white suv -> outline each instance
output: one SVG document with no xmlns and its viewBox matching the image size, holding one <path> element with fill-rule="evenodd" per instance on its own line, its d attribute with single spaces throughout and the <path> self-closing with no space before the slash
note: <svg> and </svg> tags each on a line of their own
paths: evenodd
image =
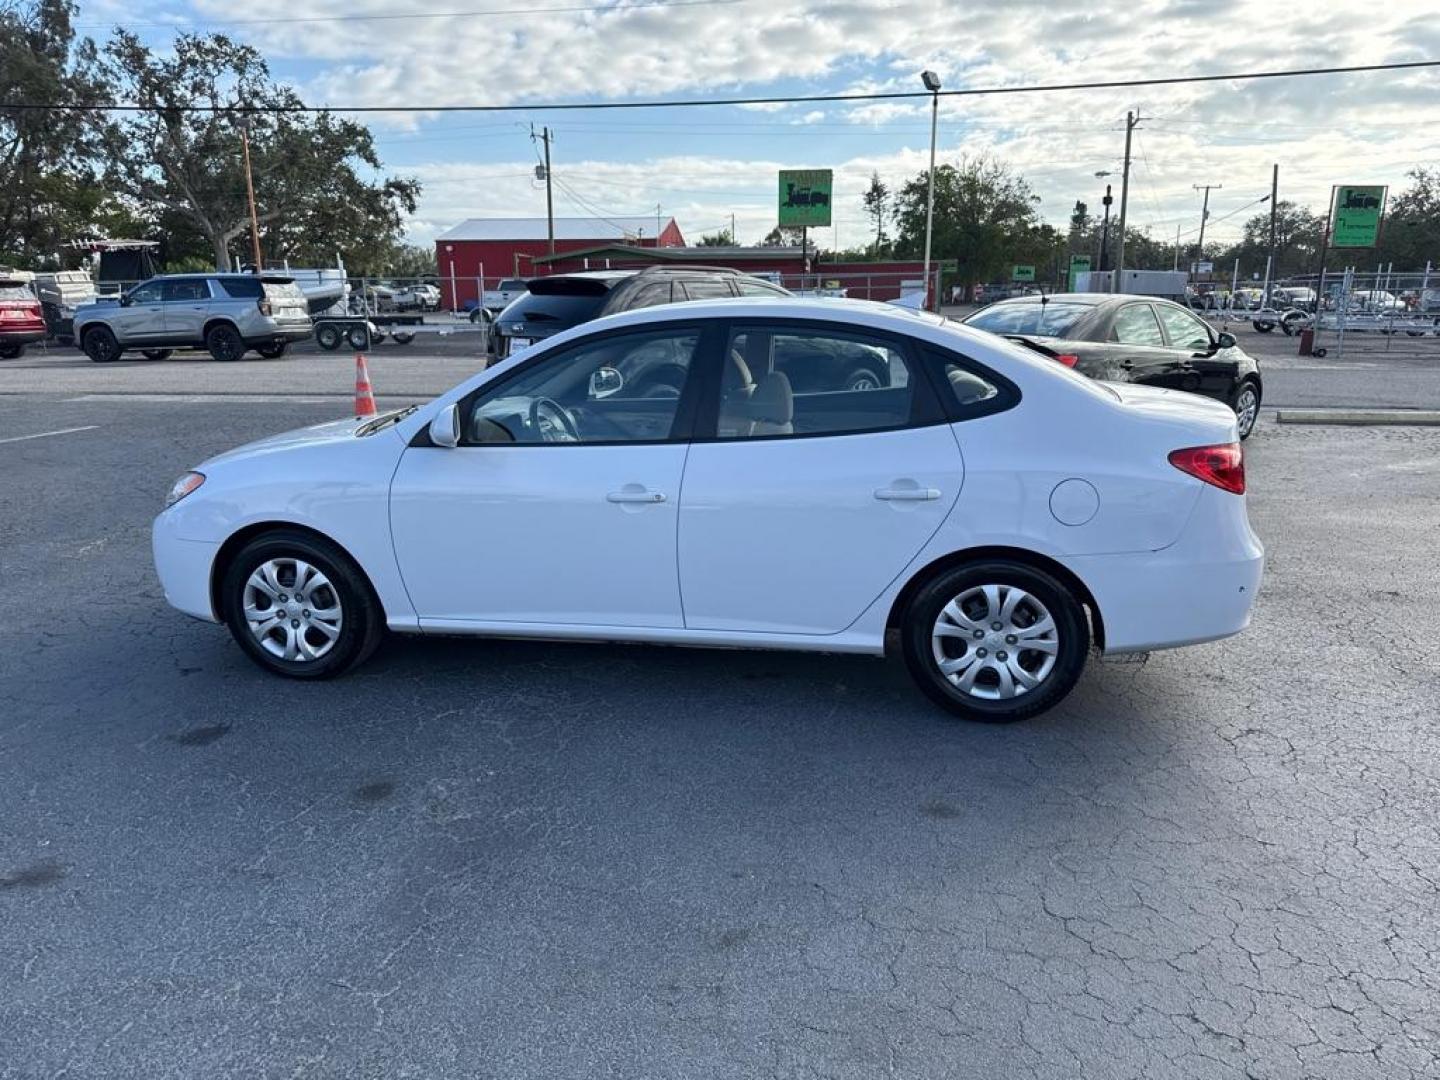
<svg viewBox="0 0 1440 1080">
<path fill-rule="evenodd" d="M 116 302 L 99 302 L 79 308 L 74 317 L 74 339 L 95 363 L 116 360 L 127 350 L 139 350 L 149 359 L 165 359 L 176 346 L 205 347 L 216 360 L 237 360 L 250 348 L 269 359 L 283 356 L 291 343 L 311 337 L 312 327 L 305 295 L 290 277 L 235 274 L 157 276 L 133 288 Z"/>
</svg>

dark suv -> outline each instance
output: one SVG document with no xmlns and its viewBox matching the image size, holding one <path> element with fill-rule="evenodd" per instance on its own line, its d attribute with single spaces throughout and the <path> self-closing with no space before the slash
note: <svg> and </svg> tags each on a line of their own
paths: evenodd
<svg viewBox="0 0 1440 1080">
<path fill-rule="evenodd" d="M 690 266 L 637 269 L 589 271 L 535 278 L 526 282 L 526 292 L 505 306 L 495 319 L 491 333 L 495 357 L 504 358 L 514 348 L 525 347 L 575 325 L 610 314 L 674 302 L 735 297 L 787 297 L 792 294 L 778 285 L 733 269 Z"/>
</svg>

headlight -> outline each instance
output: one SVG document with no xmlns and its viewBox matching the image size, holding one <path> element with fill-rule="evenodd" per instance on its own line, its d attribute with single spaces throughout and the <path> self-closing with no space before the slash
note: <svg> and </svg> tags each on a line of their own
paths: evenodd
<svg viewBox="0 0 1440 1080">
<path fill-rule="evenodd" d="M 204 483 L 206 478 L 204 474 L 192 471 L 184 474 L 175 482 L 166 497 L 165 503 L 167 509 L 197 489 Z"/>
</svg>

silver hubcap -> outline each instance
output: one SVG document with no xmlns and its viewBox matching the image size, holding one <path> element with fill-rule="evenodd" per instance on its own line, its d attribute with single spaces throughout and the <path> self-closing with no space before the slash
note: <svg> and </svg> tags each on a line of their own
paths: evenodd
<svg viewBox="0 0 1440 1080">
<path fill-rule="evenodd" d="M 276 657 L 291 661 L 311 661 L 320 659 L 333 648 L 341 632 L 343 617 L 339 596 L 329 579 L 317 568 L 299 559 L 277 557 L 258 566 L 246 581 L 242 597 L 243 613 L 250 632 L 261 647 Z"/>
<path fill-rule="evenodd" d="M 942 676 L 968 697 L 990 700 L 1010 699 L 1028 693 L 1042 684 L 1054 668 L 1060 644 L 1056 624 L 1047 609 L 1033 595 L 1013 586 L 993 584 L 974 587 L 956 597 L 942 609 L 932 630 L 932 651 Z"/>
<path fill-rule="evenodd" d="M 1246 388 L 1241 394 L 1236 405 L 1236 411 L 1239 422 L 1239 429 L 1241 433 L 1247 433 L 1254 424 L 1258 411 L 1258 403 L 1253 389 Z"/>
<path fill-rule="evenodd" d="M 874 376 L 867 374 L 860 374 L 853 377 L 850 381 L 850 390 L 870 390 L 877 389 L 879 384 Z"/>
</svg>

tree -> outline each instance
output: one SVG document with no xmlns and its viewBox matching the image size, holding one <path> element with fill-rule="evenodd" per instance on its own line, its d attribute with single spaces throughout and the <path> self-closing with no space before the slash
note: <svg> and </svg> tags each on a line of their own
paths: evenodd
<svg viewBox="0 0 1440 1080">
<path fill-rule="evenodd" d="M 1307 208 L 1282 199 L 1276 205 L 1276 258 L 1271 273 L 1272 278 L 1312 272 L 1316 264 L 1324 222 Z M 1208 254 L 1221 266 L 1234 264 L 1238 259 L 1243 273 L 1263 273 L 1269 253 L 1270 213 L 1267 209 L 1245 220 L 1240 241 L 1228 246 L 1215 249 Z"/>
<path fill-rule="evenodd" d="M 869 186 L 861 198 L 866 212 L 874 222 L 875 230 L 875 239 L 872 253 L 874 257 L 879 257 L 883 252 L 885 245 L 884 224 L 889 212 L 889 189 L 881 180 L 877 170 L 872 175 Z"/>
<path fill-rule="evenodd" d="M 1041 250 L 1043 236 L 1036 207 L 1039 201 L 1024 179 L 999 162 L 983 155 L 936 167 L 933 252 L 937 258 L 955 260 L 957 280 L 967 286 L 1008 273 L 1010 265 L 1036 257 L 1048 258 L 1050 252 Z M 896 256 L 913 259 L 923 256 L 926 223 L 928 171 L 907 182 L 895 196 Z"/>
<path fill-rule="evenodd" d="M 1394 262 L 1398 268 L 1413 270 L 1422 269 L 1427 261 L 1440 264 L 1440 169 L 1432 170 L 1419 166 L 1408 173 L 1411 183 L 1405 191 L 1391 201 L 1383 225 L 1381 242 L 1377 255 L 1380 262 Z"/>
<path fill-rule="evenodd" d="M 798 227 L 784 227 L 776 225 L 761 241 L 761 247 L 800 247 L 805 231 Z"/>
<path fill-rule="evenodd" d="M 34 4 L 0 3 L 0 259 L 31 268 L 54 262 L 65 241 L 93 229 L 98 220 L 125 214 L 95 179 L 93 146 L 83 114 L 75 110 L 28 110 L 15 107 L 26 101 L 81 106 L 104 98 L 104 86 L 93 76 L 94 48 L 88 41 L 76 45 L 72 22 L 75 6 L 67 0 L 38 0 Z"/>
<path fill-rule="evenodd" d="M 699 247 L 727 247 L 736 245 L 732 232 L 727 228 L 723 228 L 715 233 L 703 234 L 699 241 Z"/>
<path fill-rule="evenodd" d="M 181 223 L 207 246 L 219 270 L 232 268 L 231 251 L 250 229 L 241 153 L 241 124 L 248 124 L 262 246 L 269 258 L 330 264 L 338 253 L 357 266 L 381 256 L 395 245 L 405 213 L 413 211 L 420 186 L 412 179 L 365 180 L 359 170 L 378 170 L 381 164 L 368 128 L 326 112 L 300 114 L 301 101 L 294 91 L 273 81 L 259 51 L 220 35 L 178 35 L 171 54 L 155 54 L 132 33 L 119 29 L 102 53 L 102 69 L 116 96 L 147 108 L 101 124 L 106 183 L 156 216 Z"/>
</svg>

